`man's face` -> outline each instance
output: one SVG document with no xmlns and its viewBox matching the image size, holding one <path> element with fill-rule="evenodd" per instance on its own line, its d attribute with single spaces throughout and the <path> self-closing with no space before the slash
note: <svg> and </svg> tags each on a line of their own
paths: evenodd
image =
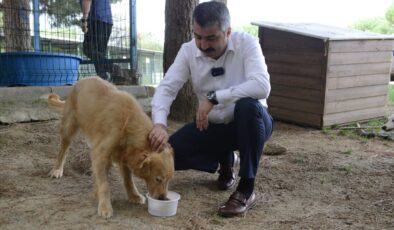
<svg viewBox="0 0 394 230">
<path fill-rule="evenodd" d="M 225 51 L 228 42 L 228 38 L 231 32 L 231 28 L 227 28 L 226 31 L 222 31 L 218 25 L 215 25 L 205 28 L 200 27 L 195 21 L 193 25 L 194 34 L 196 45 L 203 53 L 206 56 L 210 57 L 214 59 L 218 59 Z"/>
</svg>

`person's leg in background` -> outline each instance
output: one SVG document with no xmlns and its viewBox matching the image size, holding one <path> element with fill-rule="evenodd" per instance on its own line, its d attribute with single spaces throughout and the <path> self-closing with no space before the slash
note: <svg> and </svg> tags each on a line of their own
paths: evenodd
<svg viewBox="0 0 394 230">
<path fill-rule="evenodd" d="M 112 30 L 112 25 L 101 21 L 95 20 L 90 20 L 88 26 L 88 31 L 85 35 L 83 45 L 84 54 L 94 62 L 95 69 L 98 76 L 106 80 L 109 80 L 109 77 L 107 73 L 112 73 L 114 68 L 112 63 L 106 58 L 106 54 L 109 40 Z"/>
</svg>

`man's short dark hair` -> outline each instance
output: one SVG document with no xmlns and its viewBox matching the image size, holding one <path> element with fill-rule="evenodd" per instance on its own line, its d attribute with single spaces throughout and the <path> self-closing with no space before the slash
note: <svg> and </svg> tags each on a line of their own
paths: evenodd
<svg viewBox="0 0 394 230">
<path fill-rule="evenodd" d="M 197 23 L 200 26 L 204 28 L 216 25 L 218 25 L 221 29 L 223 31 L 230 27 L 230 16 L 229 11 L 227 7 L 224 3 L 215 1 L 211 1 L 207 2 L 204 2 L 196 6 L 193 13 L 193 22 Z"/>
</svg>

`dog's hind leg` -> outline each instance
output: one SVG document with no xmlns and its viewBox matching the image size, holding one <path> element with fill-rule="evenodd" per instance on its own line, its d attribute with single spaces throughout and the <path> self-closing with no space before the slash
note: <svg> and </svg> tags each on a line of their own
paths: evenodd
<svg viewBox="0 0 394 230">
<path fill-rule="evenodd" d="M 77 123 L 75 118 L 73 117 L 75 116 L 63 116 L 61 123 L 60 135 L 61 137 L 61 147 L 54 166 L 52 170 L 50 171 L 49 176 L 55 178 L 61 178 L 63 174 L 63 170 L 65 161 L 69 146 L 73 137 L 78 129 Z"/>
<path fill-rule="evenodd" d="M 145 202 L 145 197 L 141 195 L 135 185 L 133 180 L 133 176 L 130 170 L 126 165 L 122 164 L 119 165 L 119 166 L 121 174 L 123 178 L 124 186 L 126 190 L 128 196 L 128 200 L 132 203 L 140 204 L 144 204 Z"/>
<path fill-rule="evenodd" d="M 113 215 L 113 211 L 110 198 L 110 189 L 108 181 L 108 172 L 111 166 L 111 160 L 109 156 L 105 155 L 107 151 L 102 145 L 93 149 L 92 155 L 92 168 L 94 180 L 94 188 L 96 195 L 98 199 L 98 215 L 107 218 L 111 217 Z"/>
</svg>

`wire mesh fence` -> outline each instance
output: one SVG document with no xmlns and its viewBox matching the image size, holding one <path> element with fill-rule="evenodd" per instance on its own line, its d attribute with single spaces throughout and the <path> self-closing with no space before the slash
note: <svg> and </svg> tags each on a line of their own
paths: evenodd
<svg viewBox="0 0 394 230">
<path fill-rule="evenodd" d="M 138 50 L 136 57 L 133 57 L 132 46 L 133 38 L 130 32 L 131 22 L 131 0 L 113 0 L 91 1 L 104 3 L 93 6 L 88 15 L 83 15 L 82 1 L 78 0 L 0 0 L 0 86 L 63 85 L 71 85 L 82 78 L 97 75 L 116 84 L 157 84 L 163 76 L 162 69 L 162 53 L 156 51 Z M 133 66 L 133 58 L 137 60 L 137 66 Z M 87 31 L 82 30 L 86 25 Z M 116 11 L 113 10 L 117 3 Z"/>
</svg>

